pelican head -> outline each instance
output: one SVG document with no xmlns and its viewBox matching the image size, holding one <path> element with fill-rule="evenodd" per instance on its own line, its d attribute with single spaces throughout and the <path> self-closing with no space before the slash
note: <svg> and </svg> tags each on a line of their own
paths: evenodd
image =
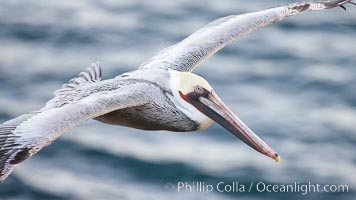
<svg viewBox="0 0 356 200">
<path fill-rule="evenodd" d="M 176 101 L 176 106 L 185 114 L 200 125 L 199 129 L 202 130 L 207 128 L 215 121 L 252 148 L 261 153 L 279 162 L 280 158 L 276 152 L 253 132 L 250 128 L 246 125 L 229 109 L 217 95 L 209 84 L 204 78 L 189 72 L 181 72 L 170 70 L 171 78 L 170 83 L 173 94 Z"/>
</svg>

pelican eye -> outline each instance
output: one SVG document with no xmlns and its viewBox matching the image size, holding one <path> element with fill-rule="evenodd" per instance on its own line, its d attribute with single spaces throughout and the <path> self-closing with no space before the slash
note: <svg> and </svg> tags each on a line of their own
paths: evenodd
<svg viewBox="0 0 356 200">
<path fill-rule="evenodd" d="M 203 93 L 203 88 L 200 86 L 198 85 L 194 87 L 194 90 L 195 92 L 200 94 Z"/>
<path fill-rule="evenodd" d="M 202 87 L 198 85 L 196 86 L 194 86 L 194 92 L 200 96 L 204 96 L 204 97 L 208 96 L 209 92 L 209 91 Z"/>
</svg>

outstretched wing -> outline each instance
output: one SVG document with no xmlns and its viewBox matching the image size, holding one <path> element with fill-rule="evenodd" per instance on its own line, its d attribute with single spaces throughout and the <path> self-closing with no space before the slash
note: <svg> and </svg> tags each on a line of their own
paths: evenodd
<svg viewBox="0 0 356 200">
<path fill-rule="evenodd" d="M 63 133 L 77 125 L 90 119 L 97 117 L 115 110 L 133 106 L 141 105 L 145 103 L 144 92 L 148 91 L 147 87 L 144 83 L 126 82 L 118 79 L 99 82 L 100 78 L 100 70 L 99 66 L 94 64 L 91 68 L 88 68 L 86 72 L 82 72 L 77 78 L 72 79 L 70 83 L 63 86 L 63 88 L 57 91 L 55 98 L 48 102 L 46 107 L 38 111 L 26 114 L 6 122 L 0 125 L 0 184 L 9 175 L 17 164 L 30 157 L 46 146 L 50 144 Z"/>
<path fill-rule="evenodd" d="M 339 6 L 345 9 L 344 4 L 349 3 L 355 4 L 349 0 L 333 0 L 335 1 L 315 2 L 308 2 L 298 3 L 280 6 L 261 11 L 239 15 L 233 15 L 218 19 L 210 23 L 201 29 L 195 32 L 182 41 L 161 51 L 149 60 L 141 65 L 138 69 L 153 68 L 171 69 L 179 71 L 191 71 L 205 60 L 228 44 L 241 37 L 257 29 L 282 20 L 290 16 L 298 14 L 305 11 L 314 11 L 332 8 Z"/>
</svg>

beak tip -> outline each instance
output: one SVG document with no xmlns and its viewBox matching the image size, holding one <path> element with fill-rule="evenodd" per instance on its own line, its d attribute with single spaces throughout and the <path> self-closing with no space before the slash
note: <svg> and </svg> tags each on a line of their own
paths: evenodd
<svg viewBox="0 0 356 200">
<path fill-rule="evenodd" d="M 280 163 L 281 159 L 281 157 L 277 154 L 276 153 L 275 161 L 278 163 Z"/>
</svg>

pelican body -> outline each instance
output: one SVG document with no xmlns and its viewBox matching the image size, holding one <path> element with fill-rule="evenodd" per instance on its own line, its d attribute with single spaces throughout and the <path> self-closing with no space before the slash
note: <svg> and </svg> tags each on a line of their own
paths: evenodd
<svg viewBox="0 0 356 200">
<path fill-rule="evenodd" d="M 65 132 L 73 127 L 90 119 L 94 119 L 104 123 L 125 126 L 145 130 L 163 130 L 183 132 L 207 129 L 213 122 L 217 123 L 255 150 L 277 161 L 280 159 L 279 155 L 240 120 L 223 102 L 205 79 L 192 73 L 197 66 L 226 45 L 247 34 L 257 29 L 282 20 L 290 16 L 306 11 L 323 10 L 340 6 L 345 9 L 344 3 L 356 4 L 348 0 L 337 0 L 323 2 L 305 2 L 280 6 L 256 12 L 229 16 L 215 20 L 182 41 L 161 51 L 149 60 L 141 65 L 138 69 L 118 76 L 112 79 L 102 80 L 102 72 L 99 63 L 95 63 L 65 84 L 59 90 L 55 91 L 54 96 L 42 109 L 19 116 L 0 125 L 0 182 L 4 181 L 17 165 L 50 144 Z"/>
<path fill-rule="evenodd" d="M 176 106 L 177 104 L 170 86 L 170 82 L 172 74 L 167 70 L 158 69 L 153 71 L 144 69 L 127 73 L 103 83 L 109 85 L 122 83 L 127 84 L 140 82 L 146 84 L 144 90 L 149 91 L 150 94 L 145 94 L 146 104 L 119 109 L 98 117 L 94 119 L 102 122 L 115 125 L 127 126 L 130 127 L 145 130 L 164 130 L 185 132 L 198 130 L 201 126 L 199 121 L 192 120 L 181 110 Z M 147 73 L 155 74 L 152 76 L 147 76 Z M 212 121 L 208 118 L 205 118 L 206 121 Z M 145 91 L 141 92 L 145 93 Z"/>
</svg>

